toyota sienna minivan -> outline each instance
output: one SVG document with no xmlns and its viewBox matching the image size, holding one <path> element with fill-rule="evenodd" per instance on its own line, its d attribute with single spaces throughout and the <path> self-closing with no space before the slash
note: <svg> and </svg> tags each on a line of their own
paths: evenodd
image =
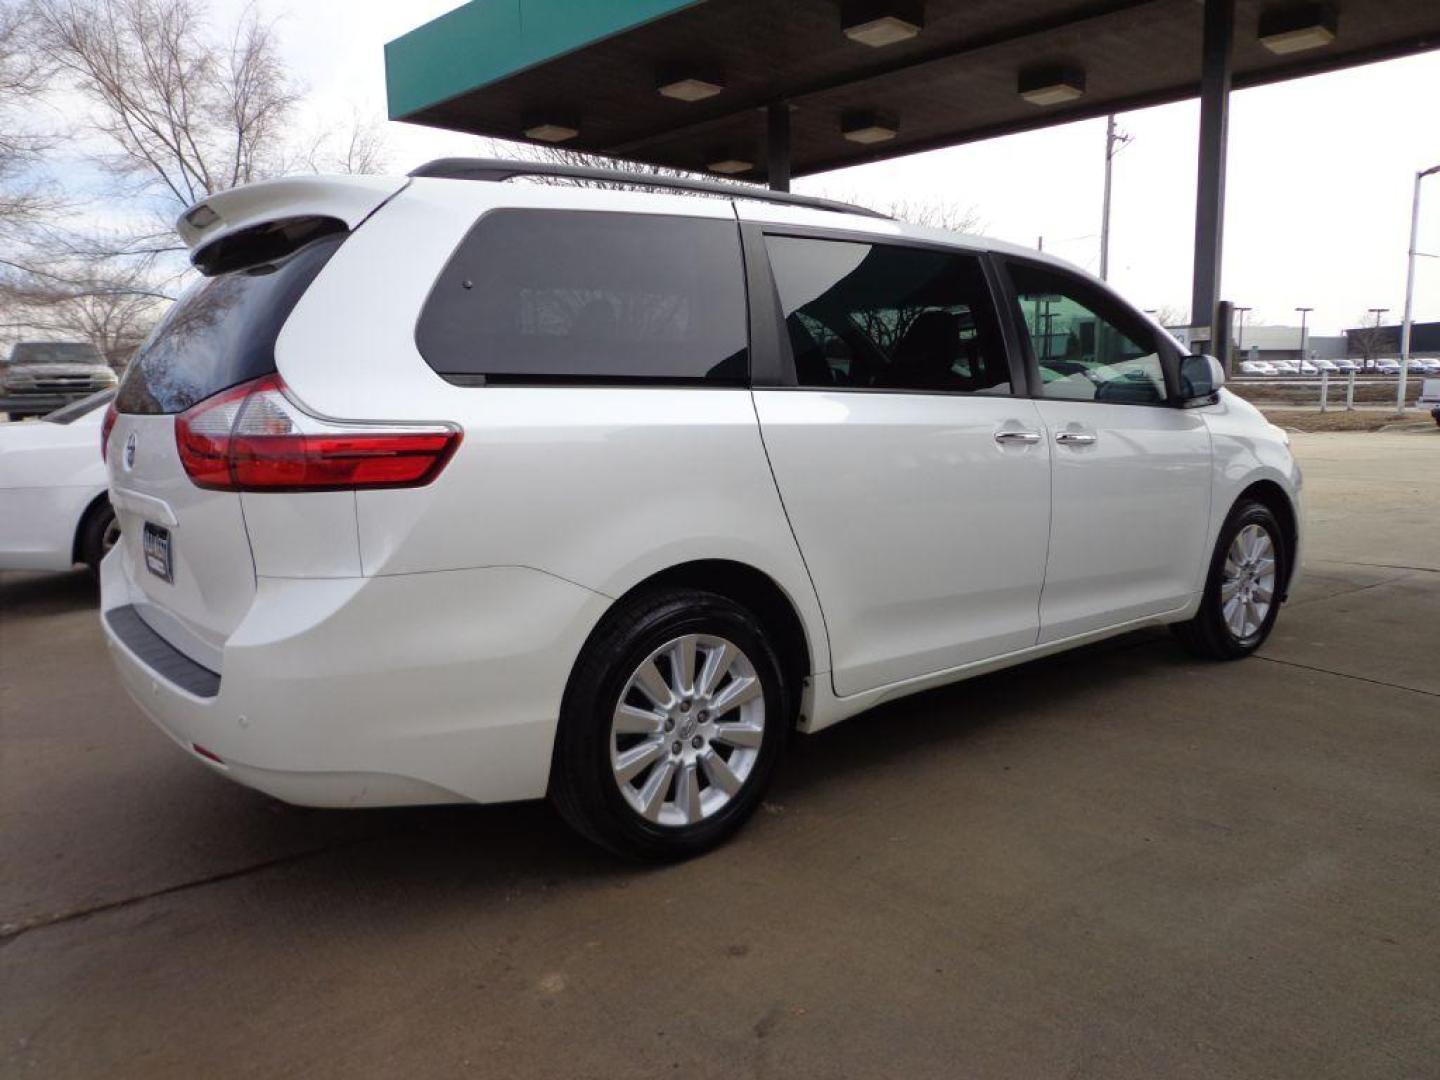
<svg viewBox="0 0 1440 1080">
<path fill-rule="evenodd" d="M 1228 390 L 1213 358 L 1193 355 L 1098 280 L 1033 250 L 899 223 L 855 207 L 695 181 L 488 161 L 440 160 L 401 178 L 306 178 L 262 182 L 206 198 L 177 223 L 202 279 L 176 303 L 131 364 L 103 432 L 121 541 L 102 565 L 103 623 L 124 683 L 141 707 L 197 762 L 291 803 L 343 807 L 550 798 L 572 826 L 609 849 L 649 859 L 683 856 L 716 845 L 756 810 L 792 730 L 812 733 L 887 700 L 1145 626 L 1169 623 L 1185 646 L 1207 658 L 1243 658 L 1267 639 L 1299 563 L 1300 476 L 1283 433 Z"/>
</svg>

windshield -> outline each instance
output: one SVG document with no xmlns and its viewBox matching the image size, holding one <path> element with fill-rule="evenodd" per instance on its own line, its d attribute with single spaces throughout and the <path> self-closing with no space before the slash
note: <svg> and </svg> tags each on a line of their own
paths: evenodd
<svg viewBox="0 0 1440 1080">
<path fill-rule="evenodd" d="M 76 363 L 87 364 L 104 364 L 103 359 L 94 345 L 87 342 L 23 342 L 16 344 L 7 362 L 14 365 L 29 364 Z"/>
<path fill-rule="evenodd" d="M 112 389 L 98 392 L 73 402 L 44 416 L 42 421 L 64 425 L 68 424 L 108 404 L 115 396 L 116 391 Z"/>
</svg>

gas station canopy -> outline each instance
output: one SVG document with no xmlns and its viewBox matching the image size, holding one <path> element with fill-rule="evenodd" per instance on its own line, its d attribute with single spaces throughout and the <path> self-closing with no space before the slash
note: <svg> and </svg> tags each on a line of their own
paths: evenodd
<svg viewBox="0 0 1440 1080">
<path fill-rule="evenodd" d="M 1195 96 L 1201 89 L 1205 4 L 1194 0 L 1083 2 L 1070 0 L 548 0 L 471 0 L 385 47 L 390 118 L 478 135 L 545 143 L 690 170 L 728 173 L 744 179 L 767 179 L 767 153 L 775 154 L 775 108 L 784 108 L 786 171 L 799 175 Z M 1440 0 L 1346 0 L 1338 4 L 1235 0 L 1230 61 L 1232 86 L 1244 87 L 1440 47 Z"/>
</svg>

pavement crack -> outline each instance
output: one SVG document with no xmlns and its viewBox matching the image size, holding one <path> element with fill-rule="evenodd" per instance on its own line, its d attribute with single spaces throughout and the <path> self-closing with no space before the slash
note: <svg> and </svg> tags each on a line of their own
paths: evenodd
<svg viewBox="0 0 1440 1080">
<path fill-rule="evenodd" d="M 1349 679 L 1392 689 L 1440 698 L 1440 692 L 1428 690 L 1417 687 L 1393 683 L 1365 676 L 1343 672 L 1275 657 L 1256 654 L 1253 658 L 1260 660 L 1342 678 Z"/>
<path fill-rule="evenodd" d="M 134 906 L 161 897 L 239 878 L 251 874 L 355 846 L 375 838 L 371 837 L 358 837 L 346 842 L 308 849 L 230 870 L 178 883 L 144 893 L 56 914 L 36 917 L 17 923 L 0 923 L 0 948 L 7 946 L 28 932 L 45 929 L 101 914 Z"/>
</svg>

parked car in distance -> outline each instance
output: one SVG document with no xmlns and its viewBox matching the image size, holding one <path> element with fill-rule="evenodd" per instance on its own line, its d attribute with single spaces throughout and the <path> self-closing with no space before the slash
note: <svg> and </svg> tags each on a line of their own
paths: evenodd
<svg viewBox="0 0 1440 1080">
<path fill-rule="evenodd" d="M 1410 358 L 1407 371 L 1426 375 L 1440 374 L 1440 361 L 1424 358 Z"/>
<path fill-rule="evenodd" d="M 1318 358 L 1310 362 L 1316 370 L 1318 372 L 1336 373 L 1340 370 L 1335 361 L 1324 358 Z"/>
<path fill-rule="evenodd" d="M 1397 359 L 1381 359 L 1374 362 L 1374 369 L 1377 374 L 1398 376 L 1400 369 L 1400 365 Z"/>
<path fill-rule="evenodd" d="M 1353 360 L 1342 358 L 1331 361 L 1337 371 L 1343 374 L 1348 374 L 1359 370 L 1358 366 Z"/>
<path fill-rule="evenodd" d="M 102 621 L 124 686 L 196 763 L 294 803 L 353 806 L 551 798 L 569 824 L 607 848 L 643 858 L 678 858 L 718 844 L 756 810 L 792 731 L 815 732 L 881 702 L 1148 625 L 1168 624 L 1199 656 L 1246 657 L 1269 635 L 1298 563 L 1300 475 L 1283 432 L 1229 391 L 1214 358 L 1188 355 L 1160 327 L 1092 276 L 1033 250 L 906 224 L 841 204 L 674 178 L 463 159 L 432 163 L 407 177 L 290 178 L 217 193 L 183 214 L 178 227 L 203 278 L 179 300 L 129 367 L 116 400 L 108 463 L 122 541 L 102 565 Z M 608 189 L 501 179 L 604 178 Z"/>
<path fill-rule="evenodd" d="M 16 343 L 0 369 L 0 413 L 7 413 L 12 420 L 45 415 L 70 403 L 116 386 L 117 376 L 93 344 L 86 342 L 32 342 Z"/>
<path fill-rule="evenodd" d="M 1321 369 L 1313 362 L 1309 360 L 1301 360 L 1296 362 L 1298 374 L 1310 376 L 1318 375 Z"/>
<path fill-rule="evenodd" d="M 118 537 L 118 526 L 107 496 L 107 476 L 101 450 L 101 433 L 106 410 L 115 393 L 110 389 L 73 403 L 33 423 L 0 424 L 0 570 L 65 570 L 82 563 L 94 571 Z"/>
<path fill-rule="evenodd" d="M 1282 360 L 1268 361 L 1277 374 L 1282 375 L 1296 375 L 1300 373 L 1299 367 L 1294 361 Z"/>
<path fill-rule="evenodd" d="M 1269 363 L 1265 361 L 1248 361 L 1241 361 L 1240 369 L 1242 374 L 1272 376 L 1276 374 L 1274 367 Z"/>
</svg>

